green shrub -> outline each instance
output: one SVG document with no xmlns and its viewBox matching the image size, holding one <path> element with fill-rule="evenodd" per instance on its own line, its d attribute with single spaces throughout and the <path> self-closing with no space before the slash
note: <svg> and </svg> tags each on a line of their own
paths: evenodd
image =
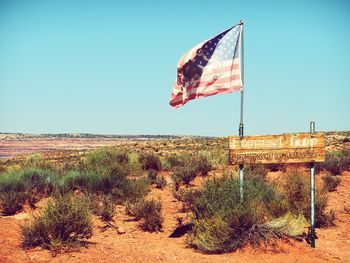
<svg viewBox="0 0 350 263">
<path fill-rule="evenodd" d="M 168 160 L 170 167 L 170 168 L 174 168 L 175 167 L 184 165 L 184 161 L 181 157 L 177 156 L 170 156 L 169 158 L 168 156 Z"/>
<path fill-rule="evenodd" d="M 197 172 L 196 167 L 190 166 L 185 166 L 183 167 L 178 167 L 176 168 L 172 177 L 173 177 L 173 181 L 174 181 L 176 185 L 178 182 L 182 182 L 187 185 L 193 180 L 196 178 L 197 174 Z"/>
<path fill-rule="evenodd" d="M 25 160 L 24 159 L 23 167 L 28 168 L 34 168 L 49 169 L 51 168 L 50 164 L 46 161 L 42 154 L 36 153 L 35 153 L 27 156 Z"/>
<path fill-rule="evenodd" d="M 102 199 L 101 208 L 98 214 L 103 221 L 107 222 L 114 221 L 113 218 L 115 214 L 115 204 L 113 201 L 112 197 L 108 195 L 104 195 Z"/>
<path fill-rule="evenodd" d="M 246 178 L 244 186 L 244 202 L 240 201 L 240 187 L 239 180 L 235 177 L 226 175 L 222 178 L 214 180 L 207 180 L 204 185 L 202 190 L 196 194 L 191 208 L 194 217 L 193 222 L 194 226 L 188 237 L 188 245 L 206 253 L 223 253 L 232 251 L 243 246 L 248 243 L 254 244 L 259 243 L 257 239 L 262 241 L 270 238 L 280 238 L 285 234 L 273 228 L 268 228 L 264 226 L 266 222 L 284 214 L 288 211 L 285 199 L 279 194 L 274 186 L 269 184 L 259 177 L 250 177 Z"/>
<path fill-rule="evenodd" d="M 198 156 L 194 156 L 191 162 L 192 164 L 196 166 L 196 172 L 198 172 L 202 175 L 204 176 L 208 175 L 208 172 L 212 170 L 212 166 L 210 162 L 208 160 L 204 155 L 196 155 Z M 189 165 L 191 165 L 190 163 Z"/>
<path fill-rule="evenodd" d="M 310 220 L 310 184 L 306 177 L 302 172 L 294 171 L 285 175 L 285 183 L 284 192 L 286 196 L 288 203 L 289 208 L 292 213 L 296 215 L 300 214 L 304 215 L 306 219 Z M 322 188 L 323 189 L 315 188 L 315 226 L 319 227 L 332 225 L 334 220 L 334 214 L 326 212 L 326 209 L 328 198 L 326 191 Z"/>
<path fill-rule="evenodd" d="M 62 192 L 68 192 L 76 190 L 79 190 L 85 193 L 90 192 L 97 192 L 102 191 L 102 181 L 101 176 L 96 172 L 90 171 L 69 171 L 62 179 L 60 183 L 59 187 Z"/>
<path fill-rule="evenodd" d="M 205 176 L 209 173 L 208 172 L 212 170 L 212 166 L 208 159 L 205 155 L 201 154 L 192 154 L 194 155 L 184 156 L 183 157 L 184 159 L 182 167 L 190 167 L 194 170 L 196 174 L 200 174 L 204 176 Z"/>
<path fill-rule="evenodd" d="M 326 152 L 326 159 L 324 163 L 318 164 L 317 165 L 317 170 L 325 170 L 331 173 L 331 175 L 340 175 L 342 172 L 350 169 L 350 149 L 345 149 L 341 151 Z"/>
<path fill-rule="evenodd" d="M 57 188 L 59 179 L 56 173 L 50 170 L 38 168 L 28 168 L 20 171 L 19 175 L 21 179 L 25 185 L 25 190 L 27 194 L 27 198 L 30 204 L 30 205 L 34 206 L 36 202 L 42 198 L 47 197 Z"/>
<path fill-rule="evenodd" d="M 129 174 L 134 176 L 138 176 L 142 174 L 142 169 L 141 164 L 139 160 L 139 155 L 137 152 L 131 151 L 133 152 L 130 152 L 128 156 L 129 156 L 129 160 L 128 165 L 127 164 Z"/>
<path fill-rule="evenodd" d="M 0 205 L 1 209 L 5 215 L 9 215 L 14 214 L 22 209 L 23 205 L 27 199 L 30 205 L 34 205 L 40 198 L 47 196 L 52 193 L 57 182 L 57 176 L 53 172 L 39 168 L 25 168 L 20 170 L 10 170 L 6 172 L 0 176 Z"/>
<path fill-rule="evenodd" d="M 24 239 L 23 243 L 24 247 L 30 247 L 41 246 L 45 248 L 58 250 L 69 247 L 91 237 L 92 233 L 92 221 L 87 200 L 83 197 L 74 197 L 69 195 L 67 196 L 59 196 L 48 202 L 42 213 L 33 217 L 32 223 L 22 226 L 22 232 Z"/>
<path fill-rule="evenodd" d="M 103 173 L 110 167 L 117 165 L 125 165 L 128 163 L 129 159 L 129 155 L 124 150 L 112 147 L 103 147 L 88 153 L 84 161 L 85 169 L 88 170 Z"/>
<path fill-rule="evenodd" d="M 162 169 L 161 162 L 158 156 L 151 154 L 147 153 L 149 154 L 144 154 L 140 155 L 139 160 L 141 164 L 142 169 L 146 170 L 150 170 L 159 171 Z"/>
<path fill-rule="evenodd" d="M 286 170 L 286 164 L 282 163 L 279 163 L 275 164 L 269 164 L 267 165 L 267 169 L 272 172 L 282 171 L 285 172 Z"/>
<path fill-rule="evenodd" d="M 161 202 L 156 200 L 143 200 L 133 204 L 129 203 L 126 209 L 127 209 L 127 214 L 134 216 L 136 220 L 142 220 L 140 227 L 145 231 L 151 232 L 155 232 L 162 231 L 162 229 L 163 219 L 161 214 L 162 208 Z"/>
<path fill-rule="evenodd" d="M 208 160 L 206 156 L 202 155 L 194 154 L 196 155 L 183 155 L 179 157 L 173 157 L 170 159 L 173 164 L 174 170 L 172 177 L 176 191 L 178 190 L 181 183 L 182 182 L 187 185 L 193 180 L 200 174 L 206 176 L 208 172 L 212 170 L 212 166 Z"/>
<path fill-rule="evenodd" d="M 174 197 L 178 200 L 182 202 L 183 202 L 182 211 L 182 212 L 186 212 L 193 209 L 193 205 L 198 197 L 200 196 L 201 192 L 201 190 L 188 188 L 189 189 L 182 189 L 178 191 L 174 192 Z"/>
<path fill-rule="evenodd" d="M 201 150 L 200 155 L 205 157 L 210 165 L 217 168 L 217 167 L 229 165 L 228 159 L 229 161 L 228 151 L 225 149 L 214 149 L 216 148 L 206 151 L 202 151 Z"/>
<path fill-rule="evenodd" d="M 0 208 L 3 214 L 6 215 L 13 215 L 22 210 L 24 204 L 27 196 L 25 192 L 19 192 L 11 190 L 12 191 L 0 192 Z"/>
<path fill-rule="evenodd" d="M 0 174 L 7 171 L 7 167 L 0 159 Z"/>
<path fill-rule="evenodd" d="M 157 171 L 153 170 L 149 170 L 147 176 L 151 184 L 154 184 L 156 182 L 157 176 Z"/>
<path fill-rule="evenodd" d="M 143 198 L 148 194 L 150 190 L 150 186 L 149 181 L 145 178 L 141 178 L 137 179 L 128 179 L 124 186 L 123 187 L 118 189 L 121 189 L 123 194 L 121 195 L 123 195 L 119 200 L 125 201 L 129 200 L 130 201 L 136 201 Z M 112 190 L 112 194 L 113 196 L 113 192 Z"/>
<path fill-rule="evenodd" d="M 18 192 L 24 192 L 26 189 L 26 185 L 24 180 L 21 180 L 20 171 L 12 170 L 10 170 L 0 175 L 0 192 L 2 193 L 11 191 Z"/>
<path fill-rule="evenodd" d="M 201 219 L 194 220 L 194 225 L 192 230 L 188 236 L 186 240 L 189 246 L 206 253 L 225 253 L 230 252 L 236 249 L 241 246 L 239 239 L 233 239 L 231 234 L 235 231 L 229 226 L 229 223 L 220 216 L 213 216 L 209 218 Z"/>
<path fill-rule="evenodd" d="M 113 165 L 108 168 L 104 174 L 102 174 L 101 178 L 101 182 L 100 189 L 95 189 L 95 191 L 100 191 L 106 194 L 110 193 L 114 188 L 118 188 L 122 190 L 126 188 L 128 180 L 127 175 L 128 175 L 127 171 L 123 165 Z"/>
<path fill-rule="evenodd" d="M 153 170 L 149 170 L 148 172 L 148 176 L 147 177 L 150 183 L 155 185 L 158 188 L 163 189 L 167 184 L 167 182 L 164 176 L 159 176 L 157 175 L 157 171 Z"/>
<path fill-rule="evenodd" d="M 349 148 L 342 150 L 343 157 L 340 162 L 340 170 L 343 171 L 341 172 L 346 171 L 350 169 L 350 148 Z"/>
<path fill-rule="evenodd" d="M 285 174 L 285 178 L 284 191 L 286 195 L 290 208 L 291 212 L 294 214 L 304 214 L 307 218 L 307 210 L 309 205 L 310 205 L 308 201 L 309 199 L 310 192 L 307 180 L 303 173 L 296 171 Z"/>
<path fill-rule="evenodd" d="M 245 165 L 244 168 L 244 176 L 247 177 L 256 177 L 266 180 L 267 175 L 269 170 L 266 165 L 262 164 L 251 164 L 249 165 Z"/>
<path fill-rule="evenodd" d="M 162 189 L 166 187 L 167 183 L 167 182 L 164 176 L 157 176 L 155 183 L 156 187 L 160 189 Z"/>
<path fill-rule="evenodd" d="M 149 192 L 149 182 L 145 178 L 131 179 L 127 177 L 127 172 L 122 165 L 115 164 L 107 168 L 102 175 L 97 172 L 91 171 L 81 171 L 83 172 L 73 171 L 69 172 L 62 180 L 60 185 L 61 193 L 67 193 L 78 189 L 86 194 L 106 195 L 110 194 L 114 201 L 123 202 L 128 199 L 135 200 L 142 198 Z"/>
<path fill-rule="evenodd" d="M 328 174 L 322 178 L 323 180 L 325 189 L 329 192 L 331 192 L 335 191 L 337 187 L 340 183 L 341 182 L 341 178 L 337 176 L 333 176 L 330 174 Z"/>
<path fill-rule="evenodd" d="M 343 155 L 340 151 L 336 151 L 334 152 L 327 152 L 326 155 L 325 162 L 318 165 L 320 169 L 322 169 L 328 171 L 333 175 L 338 175 L 341 173 L 340 162 L 343 156 Z"/>
</svg>

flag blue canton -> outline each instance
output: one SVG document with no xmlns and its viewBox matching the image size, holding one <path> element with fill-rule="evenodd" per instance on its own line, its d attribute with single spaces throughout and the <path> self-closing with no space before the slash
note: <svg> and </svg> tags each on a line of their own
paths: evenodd
<svg viewBox="0 0 350 263">
<path fill-rule="evenodd" d="M 235 58 L 239 58 L 239 46 L 240 26 L 235 26 L 225 31 L 213 38 L 205 42 L 202 47 L 198 49 L 196 54 L 194 58 L 190 60 L 183 66 L 182 70 L 183 78 L 183 82 L 184 86 L 191 85 L 197 81 L 198 81 L 202 74 L 204 68 L 213 64 L 219 66 L 225 61 L 231 61 Z"/>
<path fill-rule="evenodd" d="M 215 37 L 205 43 L 202 48 L 199 49 L 195 58 L 194 59 L 194 63 L 200 66 L 200 67 L 204 67 L 208 64 L 219 61 L 231 60 L 239 57 L 239 44 L 240 27 L 234 27 L 227 30 Z"/>
</svg>

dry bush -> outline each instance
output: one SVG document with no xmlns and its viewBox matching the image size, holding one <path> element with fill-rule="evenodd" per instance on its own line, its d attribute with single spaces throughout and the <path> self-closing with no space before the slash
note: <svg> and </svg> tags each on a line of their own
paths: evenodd
<svg viewBox="0 0 350 263">
<path fill-rule="evenodd" d="M 102 199 L 102 203 L 100 208 L 101 208 L 98 214 L 103 221 L 107 222 L 107 223 L 112 221 L 116 211 L 115 202 L 114 204 L 113 200 L 110 195 L 104 195 Z"/>
<path fill-rule="evenodd" d="M 64 193 L 71 192 L 77 189 L 85 193 L 93 194 L 106 195 L 110 194 L 114 201 L 123 202 L 128 199 L 135 200 L 142 198 L 148 194 L 149 190 L 149 181 L 142 177 L 135 179 L 129 178 L 128 175 L 127 170 L 124 169 L 124 165 L 114 164 L 104 170 L 104 174 L 99 174 L 98 172 L 90 171 L 72 171 L 62 178 L 60 186 L 60 192 Z"/>
<path fill-rule="evenodd" d="M 4 173 L 0 177 L 0 207 L 4 215 L 12 215 L 21 210 L 25 202 L 28 201 L 30 205 L 35 206 L 35 203 L 42 198 L 50 195 L 56 187 L 58 180 L 57 175 L 52 171 L 39 168 L 24 168 L 17 170 L 10 170 Z"/>
<path fill-rule="evenodd" d="M 284 175 L 285 182 L 284 191 L 287 198 L 289 206 L 290 211 L 295 215 L 302 214 L 310 221 L 310 182 L 302 172 L 297 171 L 293 171 Z M 327 191 L 324 189 L 315 188 L 315 226 L 318 227 L 333 225 L 335 219 L 335 215 L 333 211 L 327 213 L 326 209 L 328 198 Z"/>
<path fill-rule="evenodd" d="M 324 184 L 325 189 L 329 192 L 337 191 L 336 190 L 337 186 L 341 183 L 341 178 L 337 176 L 333 176 L 330 174 L 325 175 L 327 176 L 322 177 Z"/>
<path fill-rule="evenodd" d="M 146 154 L 141 154 L 139 158 L 139 160 L 141 164 L 142 169 L 147 170 L 147 171 L 150 170 L 159 171 L 162 169 L 162 165 L 160 160 L 159 157 L 153 154 L 148 153 Z"/>
<path fill-rule="evenodd" d="M 345 171 L 350 169 L 350 149 L 345 149 L 341 151 L 326 152 L 326 159 L 324 163 L 317 164 L 316 168 L 318 169 L 316 170 L 325 170 L 331 173 L 331 175 L 341 175 L 341 173 Z"/>
<path fill-rule="evenodd" d="M 167 182 L 164 176 L 157 176 L 155 183 L 156 187 L 160 189 L 162 189 L 166 187 L 167 183 Z"/>
<path fill-rule="evenodd" d="M 206 253 L 224 253 L 233 251 L 247 244 L 258 244 L 274 238 L 282 238 L 288 235 L 278 229 L 264 225 L 269 221 L 283 215 L 288 211 L 286 205 L 285 199 L 277 192 L 276 188 L 260 178 L 256 176 L 249 177 L 245 180 L 244 189 L 244 202 L 240 201 L 240 189 L 239 180 L 231 175 L 227 175 L 222 178 L 214 180 L 207 180 L 204 185 L 202 190 L 195 195 L 191 208 L 194 217 L 192 222 L 194 226 L 188 237 L 188 245 Z"/>
<path fill-rule="evenodd" d="M 70 195 L 58 196 L 49 202 L 42 212 L 37 215 L 34 215 L 31 223 L 22 226 L 22 233 L 24 238 L 23 242 L 23 246 L 28 248 L 38 246 L 48 249 L 54 250 L 55 252 L 72 247 L 91 237 L 92 233 L 92 222 L 89 207 L 89 203 L 85 197 L 74 197 Z"/>
<path fill-rule="evenodd" d="M 128 203 L 126 207 L 126 213 L 131 216 L 135 216 L 135 220 L 142 220 L 140 227 L 144 230 L 150 232 L 155 232 L 162 231 L 163 218 L 161 214 L 162 210 L 162 206 L 160 201 L 154 200 L 142 200 L 135 203 Z"/>
</svg>

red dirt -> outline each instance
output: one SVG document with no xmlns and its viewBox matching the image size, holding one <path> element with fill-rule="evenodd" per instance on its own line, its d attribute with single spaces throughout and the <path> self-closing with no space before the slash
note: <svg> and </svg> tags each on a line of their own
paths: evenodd
<svg viewBox="0 0 350 263">
<path fill-rule="evenodd" d="M 179 212 L 181 205 L 172 195 L 170 187 L 166 187 L 164 190 L 154 189 L 150 195 L 155 198 L 159 198 L 163 202 L 164 232 L 155 234 L 140 231 L 136 222 L 132 221 L 124 213 L 123 206 L 118 206 L 115 224 L 124 228 L 126 233 L 118 236 L 116 229 L 109 228 L 105 231 L 101 230 L 102 223 L 96 219 L 93 237 L 89 240 L 90 244 L 85 248 L 81 248 L 80 251 L 63 253 L 53 256 L 49 251 L 38 248 L 24 250 L 21 246 L 20 224 L 27 220 L 29 214 L 24 212 L 14 216 L 0 217 L 0 262 L 264 262 L 350 262 L 350 195 L 349 191 L 350 179 L 350 172 L 341 175 L 342 181 L 336 192 L 330 193 L 329 202 L 329 209 L 333 209 L 337 214 L 336 226 L 325 229 L 317 229 L 318 238 L 315 249 L 310 248 L 305 242 L 280 243 L 276 246 L 255 250 L 251 248 L 247 248 L 232 253 L 220 255 L 206 255 L 185 247 L 185 237 L 177 238 L 169 238 L 170 233 L 175 229 L 177 216 L 186 216 Z"/>
</svg>

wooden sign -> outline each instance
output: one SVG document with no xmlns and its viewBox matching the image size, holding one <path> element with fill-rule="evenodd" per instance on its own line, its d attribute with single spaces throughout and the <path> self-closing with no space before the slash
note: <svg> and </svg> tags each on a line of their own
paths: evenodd
<svg viewBox="0 0 350 263">
<path fill-rule="evenodd" d="M 295 134 L 269 135 L 255 136 L 229 136 L 229 156 L 231 165 L 232 164 L 263 163 L 267 164 L 270 163 L 295 163 L 318 162 L 324 162 L 325 158 L 324 135 L 321 133 L 297 133 Z"/>
</svg>

